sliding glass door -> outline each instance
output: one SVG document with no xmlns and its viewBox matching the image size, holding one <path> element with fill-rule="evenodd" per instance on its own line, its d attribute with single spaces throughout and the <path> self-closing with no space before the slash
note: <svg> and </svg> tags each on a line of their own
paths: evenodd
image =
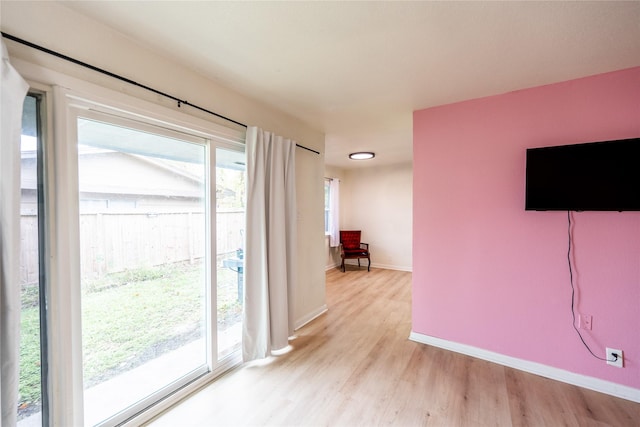
<svg viewBox="0 0 640 427">
<path fill-rule="evenodd" d="M 217 263 L 216 275 L 217 289 L 217 347 L 218 359 L 222 360 L 240 349 L 242 332 L 242 312 L 244 280 L 244 240 L 245 218 L 245 159 L 244 152 L 225 148 L 217 148 L 216 153 L 216 231 Z"/>
<path fill-rule="evenodd" d="M 244 152 L 240 146 L 124 116 L 77 109 L 73 125 L 77 142 L 79 259 L 83 398 L 84 425 L 115 425 L 128 419 L 202 376 L 219 370 L 232 359 L 239 360 L 241 332 L 244 220 Z"/>
<path fill-rule="evenodd" d="M 43 176 L 43 146 L 41 124 L 42 96 L 38 94 L 28 94 L 23 105 L 23 113 L 20 157 L 21 179 L 20 222 L 20 268 L 21 312 L 19 376 L 18 426 L 32 426 L 43 425 L 47 420 L 48 405 L 47 396 L 43 391 L 47 389 L 46 324 L 46 313 L 44 261 L 44 195 L 42 190 Z"/>
<path fill-rule="evenodd" d="M 205 140 L 123 120 L 103 121 L 79 116 L 77 120 L 82 330 L 85 424 L 95 425 L 117 414 L 146 407 L 149 399 L 157 398 L 207 371 L 207 238 L 207 145 Z"/>
</svg>

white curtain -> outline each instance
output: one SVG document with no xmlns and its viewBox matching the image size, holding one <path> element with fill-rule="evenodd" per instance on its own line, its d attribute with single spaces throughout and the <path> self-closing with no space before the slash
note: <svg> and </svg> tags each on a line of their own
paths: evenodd
<svg viewBox="0 0 640 427">
<path fill-rule="evenodd" d="M 339 231 L 340 227 L 339 222 L 339 186 L 340 181 L 334 177 L 330 182 L 330 200 L 329 202 L 330 206 L 329 217 L 330 247 L 335 247 L 339 246 Z"/>
<path fill-rule="evenodd" d="M 247 205 L 246 210 L 245 281 L 243 332 L 243 361 L 268 357 L 272 351 L 282 349 L 288 345 L 288 338 L 293 332 L 294 323 L 292 306 L 294 285 L 296 277 L 296 237 L 297 217 L 295 187 L 295 142 L 254 127 L 248 127 L 246 140 L 247 162 Z"/>
<path fill-rule="evenodd" d="M 19 252 L 20 238 L 20 144 L 22 109 L 24 100 L 29 86 L 10 64 L 6 46 L 2 40 L 2 63 L 0 67 L 0 108 L 1 118 L 0 141 L 0 312 L 0 392 L 1 426 L 12 426 L 16 424 L 18 398 L 20 322 Z"/>
</svg>

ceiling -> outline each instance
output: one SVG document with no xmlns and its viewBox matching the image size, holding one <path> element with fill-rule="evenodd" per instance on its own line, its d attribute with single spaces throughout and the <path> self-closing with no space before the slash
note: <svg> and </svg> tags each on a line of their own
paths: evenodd
<svg viewBox="0 0 640 427">
<path fill-rule="evenodd" d="M 255 2 L 115 1 L 95 2 L 62 2 L 65 6 L 114 28 L 141 44 L 239 92 L 247 94 L 298 118 L 326 134 L 325 160 L 327 164 L 345 168 L 410 162 L 412 157 L 412 112 L 419 109 L 517 90 L 640 65 L 640 1 L 622 2 L 323 2 Z M 376 159 L 365 162 L 348 161 L 347 154 L 357 150 L 376 151 Z"/>
</svg>

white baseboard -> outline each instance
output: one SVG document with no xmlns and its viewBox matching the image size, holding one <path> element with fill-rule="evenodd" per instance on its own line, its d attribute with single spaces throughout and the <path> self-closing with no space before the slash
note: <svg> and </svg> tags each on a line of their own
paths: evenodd
<svg viewBox="0 0 640 427">
<path fill-rule="evenodd" d="M 298 319 L 295 322 L 294 330 L 297 330 L 304 326 L 321 315 L 328 311 L 326 304 L 324 304 L 317 309 Z"/>
<path fill-rule="evenodd" d="M 372 263 L 371 267 L 376 268 L 386 269 L 393 270 L 401 271 L 412 272 L 412 267 L 410 266 L 403 266 L 391 265 L 375 263 Z"/>
<path fill-rule="evenodd" d="M 372 262 L 371 268 L 376 268 L 394 270 L 401 271 L 412 272 L 412 266 L 401 266 L 384 264 L 376 263 Z M 344 263 L 347 265 L 358 266 L 357 261 L 348 260 Z M 327 270 L 340 267 L 339 263 L 332 266 L 327 266 L 326 269 Z M 367 261 L 365 260 L 360 263 L 361 268 L 367 266 Z"/>
<path fill-rule="evenodd" d="M 516 369 L 599 392 L 640 403 L 640 389 L 633 388 L 608 381 L 583 375 L 552 367 L 538 363 L 512 357 L 471 346 L 417 333 L 412 331 L 409 336 L 410 340 L 420 343 L 430 345 L 492 362 Z"/>
</svg>

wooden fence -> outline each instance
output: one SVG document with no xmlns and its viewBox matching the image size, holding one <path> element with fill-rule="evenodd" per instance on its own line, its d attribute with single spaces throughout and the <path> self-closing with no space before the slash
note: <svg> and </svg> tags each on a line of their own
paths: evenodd
<svg viewBox="0 0 640 427">
<path fill-rule="evenodd" d="M 177 262 L 192 262 L 204 256 L 205 244 L 205 221 L 203 212 L 176 212 L 172 213 L 143 214 L 133 213 L 97 213 L 80 215 L 80 229 L 81 273 L 83 278 L 96 278 L 108 273 Z M 37 216 L 24 214 L 21 218 L 21 284 L 36 283 L 38 276 Z M 244 212 L 239 211 L 218 212 L 216 216 L 216 251 L 218 255 L 236 251 L 243 246 Z"/>
</svg>

